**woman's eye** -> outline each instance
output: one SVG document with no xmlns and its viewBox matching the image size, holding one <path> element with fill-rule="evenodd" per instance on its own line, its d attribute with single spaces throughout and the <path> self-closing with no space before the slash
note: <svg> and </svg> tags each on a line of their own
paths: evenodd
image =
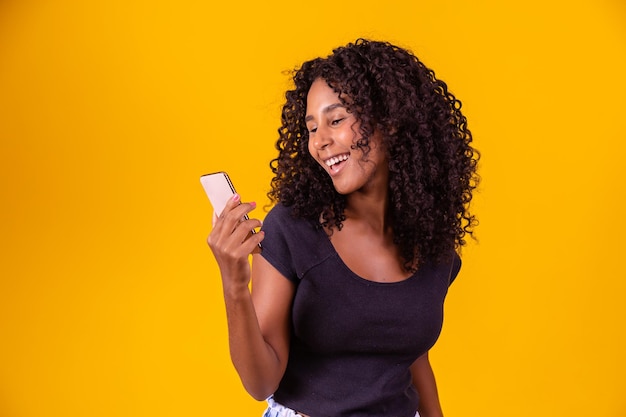
<svg viewBox="0 0 626 417">
<path fill-rule="evenodd" d="M 337 125 L 338 124 L 345 119 L 343 118 L 337 118 L 339 119 L 332 120 L 331 124 L 333 125 Z"/>
<path fill-rule="evenodd" d="M 317 127 L 313 128 L 312 128 L 308 130 L 309 132 L 309 134 L 315 133 L 317 131 Z"/>
</svg>

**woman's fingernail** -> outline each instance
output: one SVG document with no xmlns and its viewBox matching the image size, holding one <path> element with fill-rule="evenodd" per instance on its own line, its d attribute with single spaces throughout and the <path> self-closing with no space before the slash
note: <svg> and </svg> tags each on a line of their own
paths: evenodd
<svg viewBox="0 0 626 417">
<path fill-rule="evenodd" d="M 235 201 L 238 201 L 240 198 L 239 194 L 235 193 L 237 194 L 234 194 L 232 198 L 234 202 Z"/>
<path fill-rule="evenodd" d="M 251 208 L 254 208 L 256 207 L 256 202 L 253 201 L 253 202 L 248 203 L 253 207 Z"/>
</svg>

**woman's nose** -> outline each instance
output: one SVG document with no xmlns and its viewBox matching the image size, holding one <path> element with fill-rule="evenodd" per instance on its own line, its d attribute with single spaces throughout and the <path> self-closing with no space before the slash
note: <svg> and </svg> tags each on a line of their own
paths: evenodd
<svg viewBox="0 0 626 417">
<path fill-rule="evenodd" d="M 332 135 L 331 130 L 324 127 L 318 127 L 314 139 L 313 143 L 316 149 L 321 150 L 328 146 L 332 141 Z"/>
</svg>

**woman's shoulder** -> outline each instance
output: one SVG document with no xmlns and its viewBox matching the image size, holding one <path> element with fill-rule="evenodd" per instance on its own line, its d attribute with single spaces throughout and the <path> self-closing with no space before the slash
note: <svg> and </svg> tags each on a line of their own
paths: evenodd
<svg viewBox="0 0 626 417">
<path fill-rule="evenodd" d="M 320 238 L 320 227 L 310 220 L 299 217 L 295 215 L 291 207 L 279 203 L 272 207 L 263 221 L 262 230 L 266 232 L 266 239 L 270 239 L 269 234 L 284 240 L 290 244 L 299 244 L 301 247 L 306 241 L 317 242 Z"/>
<path fill-rule="evenodd" d="M 273 206 L 270 209 L 268 213 L 266 218 L 271 216 L 280 217 L 280 218 L 285 217 L 291 216 L 291 209 L 283 204 L 282 203 L 278 203 Z"/>
<path fill-rule="evenodd" d="M 270 224 L 271 225 L 282 226 L 282 228 L 289 227 L 298 227 L 308 229 L 315 229 L 314 223 L 307 219 L 302 218 L 295 216 L 292 208 L 281 203 L 278 203 L 272 207 L 267 214 L 263 222 L 264 225 Z"/>
<path fill-rule="evenodd" d="M 328 243 L 325 233 L 311 221 L 294 216 L 291 208 L 277 203 L 268 213 L 263 223 L 262 229 L 266 235 L 262 243 L 263 249 L 261 254 L 285 276 L 301 278 L 311 267 L 332 254 L 332 246 Z"/>
</svg>

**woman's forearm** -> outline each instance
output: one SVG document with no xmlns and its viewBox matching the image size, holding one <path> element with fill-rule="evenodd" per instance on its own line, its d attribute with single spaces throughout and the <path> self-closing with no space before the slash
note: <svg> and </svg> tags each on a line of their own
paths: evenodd
<svg viewBox="0 0 626 417">
<path fill-rule="evenodd" d="M 428 358 L 428 352 L 416 360 L 411 367 L 412 378 L 414 385 L 418 391 L 420 400 L 418 410 L 421 417 L 444 417 L 440 403 L 434 374 Z"/>
<path fill-rule="evenodd" d="M 276 389 L 284 371 L 284 366 L 282 366 L 275 351 L 265 340 L 261 332 L 250 292 L 247 287 L 236 289 L 225 289 L 224 295 L 228 327 L 230 356 L 234 365 L 246 390 L 257 400 L 263 400 L 273 393 Z"/>
</svg>

